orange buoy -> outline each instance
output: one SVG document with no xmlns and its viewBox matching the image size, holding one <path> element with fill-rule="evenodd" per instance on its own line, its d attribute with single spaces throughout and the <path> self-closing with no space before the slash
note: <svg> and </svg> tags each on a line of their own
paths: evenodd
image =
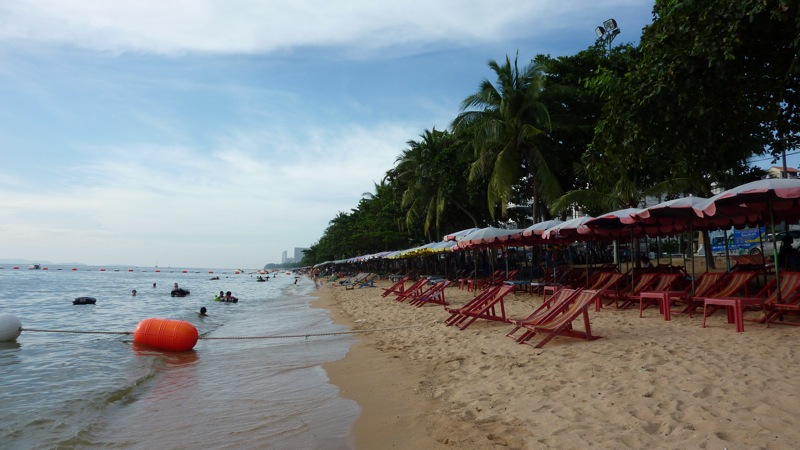
<svg viewBox="0 0 800 450">
<path fill-rule="evenodd" d="M 100 267 L 99 271 L 103 272 L 107 270 L 105 268 L 101 268 Z"/>
<path fill-rule="evenodd" d="M 198 332 L 194 325 L 185 321 L 171 319 L 149 318 L 141 321 L 136 327 L 134 331 L 134 342 L 165 350 L 178 352 L 192 350 L 198 339 Z"/>
</svg>

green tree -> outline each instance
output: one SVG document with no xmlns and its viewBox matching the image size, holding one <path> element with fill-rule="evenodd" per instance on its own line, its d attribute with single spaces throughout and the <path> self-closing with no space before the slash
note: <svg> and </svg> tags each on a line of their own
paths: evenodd
<svg viewBox="0 0 800 450">
<path fill-rule="evenodd" d="M 655 21 L 644 30 L 640 45 L 641 59 L 634 70 L 622 76 L 606 73 L 594 81 L 606 101 L 602 119 L 598 125 L 592 150 L 599 154 L 614 153 L 623 159 L 639 166 L 653 160 L 660 161 L 661 178 L 680 177 L 695 180 L 694 194 L 709 195 L 712 183 L 723 181 L 739 183 L 743 180 L 730 176 L 735 173 L 745 174 L 746 158 L 770 151 L 775 155 L 797 144 L 800 123 L 797 112 L 798 99 L 798 5 L 796 1 L 756 0 L 729 1 L 673 0 L 657 0 L 654 9 Z"/>
</svg>

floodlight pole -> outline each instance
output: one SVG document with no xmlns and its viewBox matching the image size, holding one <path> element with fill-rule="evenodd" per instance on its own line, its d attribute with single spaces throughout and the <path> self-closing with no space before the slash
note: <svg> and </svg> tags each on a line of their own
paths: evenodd
<svg viewBox="0 0 800 450">
<path fill-rule="evenodd" d="M 610 54 L 612 43 L 614 39 L 621 31 L 616 23 L 615 19 L 611 18 L 603 22 L 602 26 L 595 27 L 595 31 L 598 38 L 601 41 L 607 46 L 607 54 Z"/>
</svg>

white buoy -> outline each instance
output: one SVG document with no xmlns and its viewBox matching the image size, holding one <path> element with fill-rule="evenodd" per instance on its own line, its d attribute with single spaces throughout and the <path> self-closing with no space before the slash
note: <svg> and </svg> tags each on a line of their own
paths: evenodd
<svg viewBox="0 0 800 450">
<path fill-rule="evenodd" d="M 5 313 L 0 315 L 0 342 L 5 341 L 14 341 L 20 334 L 21 322 L 14 314 Z"/>
</svg>

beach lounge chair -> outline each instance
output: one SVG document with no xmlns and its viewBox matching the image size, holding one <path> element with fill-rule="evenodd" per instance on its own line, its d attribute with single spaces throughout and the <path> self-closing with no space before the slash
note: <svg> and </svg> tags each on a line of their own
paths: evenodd
<svg viewBox="0 0 800 450">
<path fill-rule="evenodd" d="M 777 298 L 771 299 L 767 299 L 764 303 L 765 321 L 768 327 L 775 318 L 781 319 L 778 323 L 797 326 L 800 326 L 799 322 L 787 322 L 783 320 L 785 314 L 790 313 L 796 314 L 800 313 L 800 272 L 781 272 L 781 289 L 782 293 L 780 303 L 778 303 Z"/>
<path fill-rule="evenodd" d="M 380 295 L 384 298 L 391 294 L 396 293 L 402 293 L 404 290 L 405 283 L 409 280 L 409 276 L 404 276 L 388 288 L 383 288 L 384 292 Z"/>
<path fill-rule="evenodd" d="M 602 338 L 592 334 L 588 311 L 590 304 L 597 301 L 598 292 L 584 290 L 577 293 L 574 298 L 558 311 L 539 323 L 522 326 L 528 330 L 516 342 L 532 345 L 536 348 L 541 348 L 556 336 L 564 336 L 590 340 Z M 579 316 L 583 316 L 583 331 L 576 330 L 572 324 Z M 531 338 L 538 334 L 544 338 L 535 345 L 530 342 Z"/>
<path fill-rule="evenodd" d="M 702 304 L 702 300 L 698 302 L 693 298 L 703 298 L 710 295 L 714 292 L 719 289 L 720 285 L 729 274 L 726 272 L 704 272 L 694 283 L 690 283 L 684 290 L 667 292 L 665 293 L 667 302 L 671 308 L 675 304 L 683 304 L 685 308 L 675 311 L 670 310 L 669 313 L 675 312 L 680 313 L 687 313 L 691 319 L 697 307 Z"/>
<path fill-rule="evenodd" d="M 485 289 L 492 286 L 499 284 L 495 282 L 503 277 L 504 270 L 495 270 L 490 276 L 483 278 L 477 278 L 467 281 L 468 290 Z"/>
<path fill-rule="evenodd" d="M 465 304 L 459 307 L 447 307 L 443 308 L 451 315 L 444 321 L 447 326 L 452 325 L 463 316 L 462 312 L 474 308 L 478 304 L 486 301 L 486 298 L 493 296 L 502 286 L 496 286 L 478 294 L 472 299 Z"/>
<path fill-rule="evenodd" d="M 603 296 L 606 296 L 610 298 L 619 295 L 619 286 L 625 275 L 619 272 L 604 272 L 598 280 L 587 290 L 595 292 L 599 294 L 596 298 L 596 311 L 601 310 Z"/>
<path fill-rule="evenodd" d="M 508 322 L 505 312 L 505 309 L 503 300 L 505 296 L 514 291 L 514 286 L 503 284 L 490 289 L 491 295 L 483 296 L 479 302 L 471 301 L 468 308 L 460 307 L 457 311 L 451 310 L 447 310 L 451 313 L 451 317 L 445 323 L 449 326 L 458 324 L 463 331 L 478 319 L 484 319 L 493 321 Z"/>
<path fill-rule="evenodd" d="M 437 281 L 433 286 L 433 287 L 416 297 L 411 298 L 409 303 L 415 306 L 420 307 L 426 304 L 431 304 L 447 305 L 445 298 L 445 289 L 450 286 L 453 282 L 449 280 L 443 279 Z"/>
<path fill-rule="evenodd" d="M 542 266 L 541 271 L 542 275 L 538 282 L 531 282 L 530 287 L 531 295 L 540 294 L 542 289 L 547 286 L 561 286 L 560 279 L 570 268 L 566 266 L 558 266 L 550 270 Z"/>
<path fill-rule="evenodd" d="M 425 288 L 425 287 L 428 282 L 428 278 L 420 278 L 409 287 L 399 292 L 395 292 L 395 300 L 401 302 L 405 301 L 407 299 L 412 298 L 421 294 Z"/>
<path fill-rule="evenodd" d="M 562 288 L 555 292 L 552 296 L 547 299 L 528 316 L 522 319 L 510 319 L 509 322 L 515 325 L 514 329 L 505 336 L 517 340 L 519 340 L 531 331 L 525 327 L 531 327 L 544 322 L 551 316 L 558 313 L 572 301 L 582 289 L 576 289 Z M 515 336 L 515 333 L 521 329 L 528 330 L 520 336 Z"/>
<path fill-rule="evenodd" d="M 428 278 L 422 278 L 423 282 L 418 288 L 408 290 L 402 294 L 398 294 L 395 300 L 402 302 L 409 300 L 411 301 L 434 294 L 439 288 L 436 286 L 440 283 L 449 280 L 440 279 L 432 280 Z"/>
<path fill-rule="evenodd" d="M 639 274 L 635 281 L 628 289 L 613 294 L 609 293 L 607 306 L 614 302 L 616 309 L 624 309 L 630 307 L 636 300 L 641 292 L 649 289 L 655 282 L 659 274 L 657 273 L 644 272 Z"/>
<path fill-rule="evenodd" d="M 760 306 L 763 310 L 765 302 L 770 301 L 774 303 L 777 299 L 778 293 L 773 287 L 773 283 L 769 283 L 753 296 L 749 296 L 749 286 L 752 280 L 758 275 L 754 272 L 737 272 L 731 274 L 731 280 L 727 286 L 710 296 L 703 299 L 704 306 L 703 327 L 706 328 L 707 318 L 719 307 L 726 307 L 728 322 L 736 325 L 736 332 L 744 332 L 743 313 L 744 306 Z M 790 282 L 785 283 L 787 288 L 794 283 Z M 744 290 L 744 296 L 737 295 Z M 708 311 L 710 305 L 712 309 L 711 314 Z M 784 290 L 784 283 L 780 287 Z M 770 290 L 774 291 L 769 295 Z"/>
<path fill-rule="evenodd" d="M 677 284 L 682 281 L 684 275 L 677 273 L 666 273 L 659 274 L 656 281 L 651 288 L 641 292 L 637 295 L 633 297 L 639 301 L 639 308 L 640 318 L 642 318 L 643 312 L 650 304 L 654 304 L 658 305 L 660 310 L 668 321 L 669 316 L 668 307 L 669 307 L 667 293 L 677 289 Z"/>
<path fill-rule="evenodd" d="M 340 285 L 344 285 L 346 290 L 350 290 L 355 289 L 355 286 L 362 282 L 362 281 L 371 274 L 363 272 L 353 277 L 340 281 Z"/>
<path fill-rule="evenodd" d="M 378 275 L 374 273 L 370 273 L 370 274 L 358 283 L 357 285 L 359 289 L 365 287 L 375 287 L 374 282 L 374 281 L 378 276 Z"/>
</svg>

